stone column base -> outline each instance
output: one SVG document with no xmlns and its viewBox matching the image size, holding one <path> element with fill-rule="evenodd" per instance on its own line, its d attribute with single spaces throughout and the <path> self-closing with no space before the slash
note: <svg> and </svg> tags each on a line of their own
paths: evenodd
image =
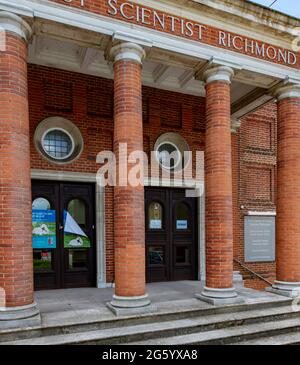
<svg viewBox="0 0 300 365">
<path fill-rule="evenodd" d="M 146 295 L 137 297 L 122 297 L 115 295 L 110 303 L 107 303 L 107 307 L 117 316 L 124 316 L 137 315 L 147 313 L 156 312 L 157 310 L 156 306 L 151 305 L 151 302 L 147 294 Z"/>
<path fill-rule="evenodd" d="M 0 307 L 0 331 L 10 329 L 17 329 L 33 327 L 39 327 L 41 324 L 41 319 L 39 311 L 35 302 L 32 304 L 27 306 L 17 307 L 3 307 L 5 308 Z"/>
<path fill-rule="evenodd" d="M 244 300 L 238 296 L 236 292 L 234 287 L 232 288 L 220 289 L 204 287 L 204 288 L 201 294 L 195 294 L 196 298 L 212 305 L 216 306 L 220 306 L 232 304 L 239 304 L 244 303 Z"/>
<path fill-rule="evenodd" d="M 266 288 L 266 291 L 275 294 L 287 297 L 292 298 L 300 297 L 300 282 L 289 282 L 275 281 L 274 285 L 272 287 Z"/>
<path fill-rule="evenodd" d="M 233 274 L 233 284 L 235 285 L 244 286 L 244 282 L 243 277 L 240 272 L 241 271 L 234 271 Z"/>
</svg>

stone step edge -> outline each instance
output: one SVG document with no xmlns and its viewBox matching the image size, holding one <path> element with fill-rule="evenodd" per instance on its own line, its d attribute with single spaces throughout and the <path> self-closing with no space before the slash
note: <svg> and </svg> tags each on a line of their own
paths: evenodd
<svg viewBox="0 0 300 365">
<path fill-rule="evenodd" d="M 258 320 L 263 320 L 265 323 L 274 321 L 275 317 L 282 317 L 286 315 L 291 315 L 296 316 L 300 313 L 291 312 L 291 307 L 273 308 L 268 312 L 260 315 L 259 310 L 255 310 L 242 312 L 237 312 L 222 314 L 222 318 L 217 318 L 213 315 L 209 318 L 204 316 L 165 322 L 148 324 L 142 324 L 118 328 L 119 332 L 116 336 L 114 327 L 108 329 L 66 334 L 44 336 L 31 339 L 1 342 L 0 345 L 13 344 L 27 345 L 43 343 L 47 339 L 49 344 L 71 344 L 82 343 L 92 341 L 103 341 L 107 340 L 114 341 L 118 339 L 145 335 L 158 336 L 152 338 L 169 337 L 174 335 L 169 333 L 177 329 L 181 331 L 190 330 L 200 333 L 212 331 L 212 327 L 219 325 L 223 328 L 232 328 L 242 326 L 248 324 L 259 324 Z M 236 325 L 234 324 L 241 322 L 241 324 Z M 80 337 L 80 340 L 73 338 Z M 299 324 L 300 326 L 300 317 Z"/>
<path fill-rule="evenodd" d="M 237 338 L 251 336 L 255 336 L 255 339 L 263 341 L 267 337 L 276 336 L 274 335 L 270 336 L 270 332 L 278 332 L 282 335 L 288 331 L 291 332 L 299 331 L 300 327 L 300 318 L 297 322 L 291 319 L 287 320 L 263 323 L 249 324 L 236 327 L 233 327 L 198 333 L 170 337 L 143 341 L 137 341 L 124 344 L 127 345 L 145 345 L 149 346 L 154 345 L 161 345 L 165 346 L 172 345 L 211 345 L 230 344 L 235 345 L 246 341 L 238 341 Z"/>
<path fill-rule="evenodd" d="M 44 326 L 30 327 L 18 329 L 14 329 L 0 330 L 0 344 L 1 342 L 1 337 L 14 334 L 18 335 L 25 334 L 28 332 L 36 332 L 38 337 L 42 332 L 67 329 L 70 331 L 73 329 L 95 325 L 116 324 L 108 328 L 117 328 L 119 324 L 137 320 L 139 321 L 145 321 L 146 325 L 147 320 L 156 321 L 167 321 L 168 317 L 175 316 L 183 319 L 189 317 L 190 315 L 195 316 L 199 313 L 205 315 L 229 313 L 233 311 L 240 312 L 248 311 L 254 309 L 259 309 L 285 306 L 293 300 L 286 298 L 277 301 L 256 303 L 249 303 L 228 305 L 223 307 L 216 307 L 212 306 L 207 308 L 194 308 L 179 310 L 172 310 L 164 312 L 157 312 L 138 315 L 134 315 L 111 318 L 110 320 L 104 319 L 95 320 L 79 323 L 73 323 Z M 76 333 L 76 330 L 71 333 Z M 1 321 L 0 326 L 1 328 Z"/>
<path fill-rule="evenodd" d="M 264 345 L 271 346 L 277 346 L 296 345 L 300 344 L 300 333 L 298 332 L 294 332 L 296 333 L 283 334 L 271 336 L 267 338 L 264 338 Z M 254 346 L 261 345 L 258 343 L 258 339 L 254 339 L 250 340 L 246 340 L 238 342 L 237 342 L 233 345 L 250 346 Z"/>
</svg>

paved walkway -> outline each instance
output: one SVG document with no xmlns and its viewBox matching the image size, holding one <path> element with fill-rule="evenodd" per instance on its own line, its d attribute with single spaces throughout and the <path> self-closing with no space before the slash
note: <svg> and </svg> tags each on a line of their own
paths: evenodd
<svg viewBox="0 0 300 365">
<path fill-rule="evenodd" d="M 41 312 L 43 327 L 63 325 L 87 323 L 95 321 L 110 320 L 117 319 L 106 306 L 106 303 L 110 301 L 114 292 L 113 288 L 102 289 L 90 288 L 82 288 L 80 289 L 71 289 L 44 291 L 40 291 L 35 293 L 37 303 Z M 210 308 L 212 306 L 194 298 L 194 294 L 201 292 L 201 286 L 200 282 L 194 281 L 185 281 L 183 282 L 172 282 L 148 284 L 147 289 L 152 302 L 158 309 L 158 313 L 167 313 L 171 311 L 179 311 L 195 309 L 202 309 Z M 241 286 L 236 286 L 239 295 L 244 298 L 246 304 L 251 304 L 264 302 L 283 301 L 284 297 L 265 292 L 261 292 L 245 288 Z"/>
</svg>

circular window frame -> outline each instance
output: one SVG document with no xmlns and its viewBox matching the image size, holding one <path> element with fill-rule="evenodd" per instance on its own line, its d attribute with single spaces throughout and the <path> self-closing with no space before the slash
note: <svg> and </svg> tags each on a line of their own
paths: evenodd
<svg viewBox="0 0 300 365">
<path fill-rule="evenodd" d="M 60 161 L 67 160 L 73 153 L 75 148 L 75 144 L 73 136 L 66 130 L 62 128 L 58 127 L 53 127 L 55 128 L 50 128 L 44 132 L 44 133 L 41 139 L 41 144 L 44 151 L 50 158 L 55 160 Z M 50 154 L 45 148 L 45 138 L 50 132 L 54 132 L 52 131 L 60 131 L 67 135 L 70 139 L 72 146 L 71 150 L 66 156 L 62 157 L 55 157 Z"/>
<path fill-rule="evenodd" d="M 176 144 L 170 141 L 162 141 L 156 148 L 155 153 L 156 151 L 156 157 L 157 161 L 162 168 L 169 171 L 175 171 L 182 160 L 183 157 L 181 152 Z M 164 145 L 170 145 L 175 148 L 179 156 L 179 158 L 174 166 L 167 166 L 160 162 L 159 155 L 162 152 L 159 152 L 160 147 Z"/>
<path fill-rule="evenodd" d="M 184 152 L 192 152 L 188 144 L 184 138 L 180 134 L 173 132 L 169 132 L 163 134 L 159 136 L 155 144 L 154 149 L 156 161 L 159 166 L 164 170 L 170 173 L 177 173 L 186 169 L 189 165 L 191 161 L 191 155 L 186 161 Z M 158 149 L 164 144 L 169 144 L 176 148 L 177 151 L 179 151 L 181 157 L 177 163 L 174 168 L 170 168 L 161 164 L 158 157 Z"/>
<path fill-rule="evenodd" d="M 35 210 L 43 210 L 47 211 L 51 210 L 52 204 L 49 199 L 46 198 L 42 196 L 39 196 L 35 198 L 32 201 L 32 208 L 33 212 Z M 37 200 L 42 200 L 48 204 L 47 206 L 50 208 L 47 209 L 34 209 L 34 202 L 35 204 Z"/>
<path fill-rule="evenodd" d="M 63 165 L 72 163 L 78 159 L 82 153 L 84 148 L 84 143 L 83 138 L 79 129 L 76 125 L 69 120 L 62 117 L 50 117 L 40 122 L 35 131 L 34 138 L 34 143 L 35 147 L 38 152 L 44 159 L 53 164 L 59 165 Z M 67 156 L 63 157 L 54 157 L 49 154 L 44 147 L 44 140 L 47 134 L 54 130 L 58 130 L 66 134 L 70 139 L 72 143 L 72 150 Z"/>
</svg>

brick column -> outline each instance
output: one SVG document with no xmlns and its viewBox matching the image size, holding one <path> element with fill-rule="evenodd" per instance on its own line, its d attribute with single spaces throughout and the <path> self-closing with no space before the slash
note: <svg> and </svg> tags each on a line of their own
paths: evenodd
<svg viewBox="0 0 300 365">
<path fill-rule="evenodd" d="M 0 11 L 0 35 L 1 39 L 0 50 L 0 131 L 1 140 L 0 151 L 0 283 L 1 292 L 0 296 L 1 300 L 0 307 L 0 329 L 9 327 L 36 324 L 37 311 L 33 296 L 33 261 L 31 229 L 31 198 L 29 121 L 28 108 L 27 81 L 27 40 L 31 33 L 29 25 L 15 14 Z"/>
<path fill-rule="evenodd" d="M 132 186 L 128 183 L 119 184 L 119 176 L 117 172 L 117 184 L 114 190 L 114 231 L 115 253 L 115 294 L 111 303 L 115 312 L 119 308 L 133 308 L 146 307 L 150 304 L 145 285 L 145 226 L 144 203 L 144 186 Z M 114 61 L 114 150 L 117 161 L 117 170 L 125 168 L 119 165 L 119 158 L 126 157 L 119 154 L 120 144 L 127 143 L 127 154 L 136 151 L 143 151 L 143 128 L 142 105 L 142 61 L 145 56 L 145 51 L 138 45 L 130 43 L 122 43 L 112 47 L 111 56 Z M 132 165 L 126 163 L 128 171 Z"/>
<path fill-rule="evenodd" d="M 204 77 L 206 84 L 206 108 L 207 112 L 206 127 L 205 168 L 205 188 L 206 204 L 205 202 L 206 221 L 205 225 L 206 231 L 206 285 L 198 298 L 215 305 L 235 302 L 238 300 L 236 292 L 233 286 L 233 213 L 232 190 L 232 167 L 231 144 L 231 110 L 230 87 L 231 79 L 234 73 L 231 68 L 223 66 L 218 66 L 210 69 L 205 72 Z"/>
<path fill-rule="evenodd" d="M 277 211 L 276 234 L 276 255 L 277 279 L 271 291 L 289 297 L 300 294 L 300 191 L 300 85 L 288 85 L 277 90 L 276 94 L 278 102 L 278 140 L 277 163 Z"/>
</svg>

